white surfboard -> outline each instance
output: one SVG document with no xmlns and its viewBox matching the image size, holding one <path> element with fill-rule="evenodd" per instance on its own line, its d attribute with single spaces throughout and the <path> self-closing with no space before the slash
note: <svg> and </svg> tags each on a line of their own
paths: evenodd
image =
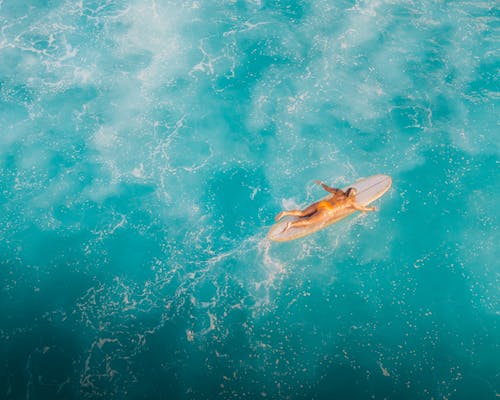
<svg viewBox="0 0 500 400">
<path fill-rule="evenodd" d="M 286 230 L 284 230 L 288 222 L 300 219 L 305 217 L 287 217 L 272 226 L 268 234 L 268 238 L 274 241 L 283 242 L 300 238 L 309 235 L 322 229 L 356 212 L 354 208 L 346 208 L 334 214 L 330 217 L 318 223 L 296 228 L 292 227 Z M 361 179 L 355 183 L 343 189 L 344 191 L 351 187 L 357 189 L 356 199 L 357 203 L 366 206 L 379 198 L 388 191 L 392 184 L 392 178 L 386 175 L 379 174 L 370 177 Z M 322 200 L 331 198 L 334 195 L 330 194 Z"/>
</svg>

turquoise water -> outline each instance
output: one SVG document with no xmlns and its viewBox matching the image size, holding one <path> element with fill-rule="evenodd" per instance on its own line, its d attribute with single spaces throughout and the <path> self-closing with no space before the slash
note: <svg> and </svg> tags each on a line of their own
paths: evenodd
<svg viewBox="0 0 500 400">
<path fill-rule="evenodd" d="M 494 399 L 500 397 L 500 293 L 499 250 L 500 140 L 499 131 L 500 11 L 495 1 L 157 0 L 0 0 L 0 309 L 0 398 L 15 399 Z M 377 203 L 378 213 L 359 214 L 304 239 L 282 244 L 266 241 L 266 234 L 278 211 L 306 205 L 325 194 L 313 183 L 316 178 L 340 187 L 377 172 L 392 175 L 394 187 Z"/>
</svg>

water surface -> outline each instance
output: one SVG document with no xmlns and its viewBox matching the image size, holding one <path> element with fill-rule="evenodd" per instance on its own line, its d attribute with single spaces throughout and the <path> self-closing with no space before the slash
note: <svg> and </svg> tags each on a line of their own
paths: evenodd
<svg viewBox="0 0 500 400">
<path fill-rule="evenodd" d="M 500 12 L 495 1 L 446 1 L 138 0 L 0 0 L 0 305 L 3 317 L 0 326 L 0 398 L 14 399 L 496 399 L 500 394 L 499 267 L 499 68 Z M 265 235 L 279 210 L 303 206 L 323 196 L 315 178 L 340 187 L 377 172 L 392 175 L 394 186 L 377 204 L 379 212 L 358 215 L 307 238 L 284 244 L 269 243 Z"/>
</svg>

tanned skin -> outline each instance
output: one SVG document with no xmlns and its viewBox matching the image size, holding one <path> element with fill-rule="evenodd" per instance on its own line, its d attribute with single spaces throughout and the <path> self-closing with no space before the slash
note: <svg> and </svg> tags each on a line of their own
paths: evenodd
<svg viewBox="0 0 500 400">
<path fill-rule="evenodd" d="M 339 210 L 347 208 L 352 208 L 363 212 L 368 211 L 375 211 L 377 207 L 366 207 L 356 202 L 356 189 L 350 188 L 344 192 L 343 190 L 337 188 L 333 188 L 320 181 L 315 181 L 315 183 L 319 184 L 328 192 L 334 195 L 329 198 L 313 203 L 303 210 L 298 210 L 282 211 L 274 218 L 277 221 L 286 216 L 291 216 L 300 217 L 300 219 L 288 223 L 283 231 L 285 231 L 292 227 L 303 227 L 323 221 L 326 217 L 330 217 Z"/>
</svg>

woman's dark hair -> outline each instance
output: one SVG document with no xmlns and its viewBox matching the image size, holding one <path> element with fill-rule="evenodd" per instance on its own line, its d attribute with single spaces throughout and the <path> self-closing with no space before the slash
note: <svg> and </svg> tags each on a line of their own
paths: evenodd
<svg viewBox="0 0 500 400">
<path fill-rule="evenodd" d="M 356 193 L 356 189 L 354 188 L 348 188 L 345 193 L 348 198 L 350 196 L 353 191 L 355 195 Z"/>
</svg>

